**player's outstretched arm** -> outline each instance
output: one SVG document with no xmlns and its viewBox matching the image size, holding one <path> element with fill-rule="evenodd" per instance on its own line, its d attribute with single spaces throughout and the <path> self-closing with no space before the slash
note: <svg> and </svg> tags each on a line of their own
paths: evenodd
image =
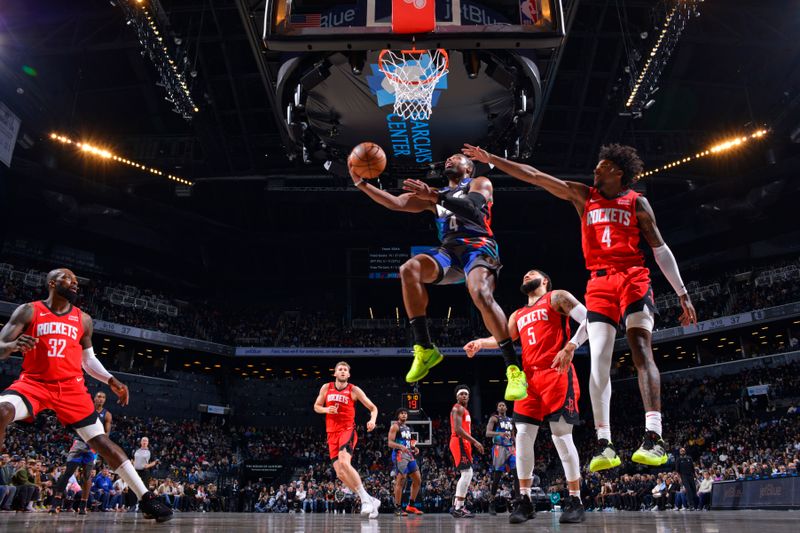
<svg viewBox="0 0 800 533">
<path fill-rule="evenodd" d="M 356 187 L 370 197 L 373 201 L 386 208 L 391 210 L 412 213 L 420 213 L 426 211 L 435 211 L 435 203 L 421 199 L 411 193 L 404 193 L 398 196 L 391 194 L 372 185 L 355 174 L 351 168 L 350 174 Z"/>
<path fill-rule="evenodd" d="M 93 324 L 91 317 L 86 313 L 82 313 L 82 322 L 84 333 L 80 341 L 83 350 L 82 355 L 82 367 L 88 374 L 99 381 L 108 384 L 117 397 L 119 405 L 126 406 L 129 402 L 130 396 L 128 387 L 107 371 L 104 366 L 95 355 L 92 344 Z"/>
<path fill-rule="evenodd" d="M 8 358 L 12 353 L 19 352 L 25 353 L 36 345 L 38 338 L 23 334 L 29 325 L 33 317 L 33 304 L 23 304 L 15 309 L 8 321 L 0 331 L 0 360 Z"/>
<path fill-rule="evenodd" d="M 493 165 L 509 175 L 527 183 L 541 187 L 558 198 L 569 201 L 581 212 L 589 194 L 589 187 L 581 183 L 561 180 L 543 172 L 529 165 L 514 162 L 490 153 L 479 147 L 465 144 L 462 151 L 466 156 L 473 160 Z"/>
<path fill-rule="evenodd" d="M 314 404 L 314 409 L 315 413 L 320 414 L 336 414 L 338 410 L 336 405 L 325 407 L 325 395 L 329 385 L 325 384 L 321 388 Z"/>
<path fill-rule="evenodd" d="M 675 291 L 679 298 L 683 312 L 679 318 L 681 324 L 685 326 L 691 323 L 697 323 L 697 316 L 687 290 L 682 280 L 676 260 L 670 249 L 664 241 L 657 226 L 654 213 L 647 199 L 641 196 L 637 200 L 636 212 L 641 232 L 645 239 L 652 248 L 655 260 L 665 277 Z"/>
<path fill-rule="evenodd" d="M 473 357 L 482 349 L 499 349 L 499 342 L 493 337 L 474 339 L 467 343 L 463 348 L 469 358 Z M 511 339 L 515 341 L 519 338 L 519 334 L 516 323 L 516 311 L 513 311 L 509 317 L 508 322 L 508 328 Z"/>
<path fill-rule="evenodd" d="M 366 426 L 368 433 L 375 429 L 378 412 L 378 408 L 366 395 L 361 388 L 354 385 L 352 395 L 354 400 L 358 400 L 370 411 L 371 417 Z"/>
</svg>

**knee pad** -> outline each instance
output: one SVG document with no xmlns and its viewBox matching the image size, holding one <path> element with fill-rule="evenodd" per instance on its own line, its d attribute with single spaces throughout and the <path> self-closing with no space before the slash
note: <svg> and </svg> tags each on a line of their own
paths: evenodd
<svg viewBox="0 0 800 533">
<path fill-rule="evenodd" d="M 473 476 L 473 471 L 471 467 L 467 470 L 463 470 L 457 483 L 456 490 L 456 497 L 462 498 L 466 496 L 469 488 L 469 485 Z"/>
<path fill-rule="evenodd" d="M 557 450 L 562 463 L 567 481 L 574 481 L 580 478 L 580 473 L 579 460 L 576 447 L 574 446 L 572 433 L 560 435 L 553 434 L 552 439 Z"/>
<path fill-rule="evenodd" d="M 534 447 L 536 438 L 538 433 L 539 426 L 534 424 L 516 422 L 515 425 L 517 433 L 515 438 L 516 454 L 515 465 L 518 479 L 531 479 L 535 463 Z"/>
<path fill-rule="evenodd" d="M 13 406 L 15 410 L 15 413 L 13 421 L 23 420 L 31 416 L 31 415 L 23 399 L 19 396 L 15 394 L 5 394 L 0 396 L 0 403 L 7 403 Z"/>
<path fill-rule="evenodd" d="M 645 329 L 649 332 L 652 332 L 654 327 L 654 316 L 649 307 L 645 306 L 643 310 L 631 313 L 627 316 L 625 321 L 626 329 L 635 328 Z"/>
</svg>

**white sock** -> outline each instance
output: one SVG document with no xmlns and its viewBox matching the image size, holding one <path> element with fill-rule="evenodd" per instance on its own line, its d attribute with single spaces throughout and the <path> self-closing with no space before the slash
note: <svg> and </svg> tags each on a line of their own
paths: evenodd
<svg viewBox="0 0 800 533">
<path fill-rule="evenodd" d="M 662 434 L 662 416 L 660 412 L 656 411 L 649 411 L 645 413 L 646 421 L 646 430 L 656 432 L 660 437 Z"/>
<path fill-rule="evenodd" d="M 461 500 L 457 499 L 455 501 L 455 508 L 456 510 L 460 509 L 464 507 L 465 500 Z"/>
<path fill-rule="evenodd" d="M 617 330 L 609 324 L 602 322 L 589 322 L 587 327 L 591 354 L 591 364 L 589 388 L 594 420 L 598 439 L 611 440 L 610 425 L 610 410 L 611 392 L 610 371 L 614 342 Z"/>
<path fill-rule="evenodd" d="M 119 475 L 120 477 L 136 495 L 138 499 L 141 499 L 144 494 L 148 492 L 148 490 L 129 460 L 127 460 L 116 469 L 115 473 Z"/>
<path fill-rule="evenodd" d="M 526 494 L 529 498 L 531 495 L 532 490 L 531 487 L 520 487 L 520 495 L 522 496 L 526 496 Z"/>
<path fill-rule="evenodd" d="M 361 498 L 362 504 L 372 505 L 372 501 L 371 497 L 367 492 L 363 486 L 364 485 L 360 485 L 356 490 L 360 498 Z"/>
</svg>

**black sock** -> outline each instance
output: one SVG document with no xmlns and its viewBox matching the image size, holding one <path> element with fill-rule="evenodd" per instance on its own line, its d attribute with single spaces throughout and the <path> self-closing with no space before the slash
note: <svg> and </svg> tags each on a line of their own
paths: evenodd
<svg viewBox="0 0 800 533">
<path fill-rule="evenodd" d="M 79 509 L 81 510 L 85 510 L 87 506 L 87 500 L 81 500 L 79 504 Z"/>
<path fill-rule="evenodd" d="M 513 342 L 511 338 L 506 339 L 498 342 L 498 347 L 502 350 L 502 354 L 506 368 L 512 365 L 519 366 L 517 354 L 515 350 Z"/>
<path fill-rule="evenodd" d="M 491 487 L 491 498 L 493 501 L 496 497 L 497 490 L 499 487 L 500 481 L 502 476 L 502 472 L 497 472 L 497 471 L 493 473 L 493 477 Z"/>
<path fill-rule="evenodd" d="M 409 501 L 408 506 L 412 506 L 413 508 L 414 502 L 414 498 L 410 498 Z"/>
<path fill-rule="evenodd" d="M 519 479 L 515 474 L 514 477 L 514 492 L 512 496 L 512 498 L 517 498 L 520 494 L 520 488 Z"/>
<path fill-rule="evenodd" d="M 424 348 L 427 349 L 432 347 L 432 343 L 428 329 L 427 318 L 424 314 L 420 316 L 411 318 L 409 322 L 412 327 L 414 343 L 420 345 Z"/>
<path fill-rule="evenodd" d="M 604 448 L 610 445 L 610 441 L 606 439 L 599 439 L 598 442 L 599 445 Z"/>
</svg>

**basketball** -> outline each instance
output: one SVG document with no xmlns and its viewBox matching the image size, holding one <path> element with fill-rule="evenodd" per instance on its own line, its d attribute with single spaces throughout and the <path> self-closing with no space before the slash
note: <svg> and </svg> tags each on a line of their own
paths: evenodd
<svg viewBox="0 0 800 533">
<path fill-rule="evenodd" d="M 372 179 L 378 177 L 385 169 L 387 160 L 384 150 L 378 145 L 371 142 L 363 142 L 353 149 L 348 157 L 348 167 L 359 177 L 363 179 Z"/>
</svg>

